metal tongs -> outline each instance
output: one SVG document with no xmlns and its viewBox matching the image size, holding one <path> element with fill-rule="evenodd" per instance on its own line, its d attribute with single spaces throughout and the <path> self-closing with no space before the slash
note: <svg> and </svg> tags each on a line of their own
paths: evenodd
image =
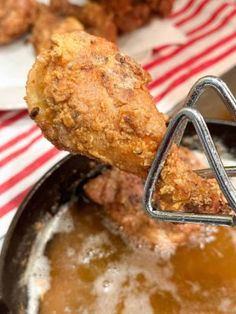
<svg viewBox="0 0 236 314">
<path fill-rule="evenodd" d="M 236 100 L 227 86 L 221 79 L 211 76 L 206 76 L 197 81 L 191 89 L 186 99 L 184 108 L 177 113 L 170 121 L 166 134 L 159 148 L 151 167 L 145 184 L 144 199 L 144 206 L 146 210 L 153 218 L 165 221 L 179 223 L 193 223 L 210 224 L 228 226 L 234 226 L 236 223 L 236 215 L 224 215 L 202 214 L 190 213 L 178 211 L 167 211 L 161 210 L 159 204 L 155 204 L 155 209 L 153 206 L 152 197 L 155 190 L 155 186 L 158 180 L 165 163 L 168 153 L 173 143 L 180 144 L 182 138 L 187 125 L 190 120 L 193 123 L 211 168 L 197 171 L 199 175 L 209 178 L 215 177 L 228 203 L 236 214 L 236 191 L 229 177 L 236 176 L 236 167 L 224 167 L 216 148 L 205 121 L 199 111 L 195 109 L 199 98 L 207 88 L 214 88 L 236 120 Z"/>
</svg>

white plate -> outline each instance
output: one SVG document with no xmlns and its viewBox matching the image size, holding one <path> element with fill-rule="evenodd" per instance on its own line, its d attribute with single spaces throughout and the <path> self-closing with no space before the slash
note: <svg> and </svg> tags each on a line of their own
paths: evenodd
<svg viewBox="0 0 236 314">
<path fill-rule="evenodd" d="M 25 86 L 27 78 L 27 74 L 33 63 L 35 59 L 34 51 L 31 44 L 26 44 L 24 39 L 19 40 L 12 44 L 0 48 L 0 110 L 19 109 L 27 108 L 24 100 L 25 92 Z"/>
</svg>

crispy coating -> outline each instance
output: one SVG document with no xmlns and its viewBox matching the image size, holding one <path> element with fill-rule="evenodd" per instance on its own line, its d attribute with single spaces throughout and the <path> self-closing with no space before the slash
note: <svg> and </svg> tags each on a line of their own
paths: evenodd
<svg viewBox="0 0 236 314">
<path fill-rule="evenodd" d="M 221 214 L 225 213 L 229 214 L 231 211 L 215 179 L 205 179 L 197 175 L 192 169 L 186 161 L 186 152 L 184 152 L 175 146 L 173 146 L 165 164 L 165 166 L 162 172 L 157 186 L 156 195 L 156 200 L 159 200 L 161 208 L 167 210 L 176 210 L 194 212 Z M 197 168 L 199 168 L 196 164 Z"/>
<path fill-rule="evenodd" d="M 53 44 L 49 50 L 42 53 L 38 58 L 29 75 L 27 86 L 27 101 L 31 117 L 34 118 L 46 137 L 58 148 L 97 159 L 139 176 L 145 178 L 166 130 L 164 115 L 157 111 L 154 101 L 147 88 L 150 77 L 139 65 L 130 58 L 120 53 L 115 45 L 103 39 L 92 36 L 83 32 L 77 32 L 64 35 L 54 35 L 52 39 Z M 181 210 L 208 211 L 217 213 L 229 210 L 223 196 L 214 180 L 206 180 L 196 175 L 180 157 L 179 149 L 173 146 L 157 187 L 158 194 L 162 207 L 166 209 Z"/>
<path fill-rule="evenodd" d="M 50 6 L 52 11 L 63 16 L 72 16 L 78 19 L 84 26 L 86 31 L 91 34 L 98 36 L 103 37 L 112 42 L 116 42 L 117 38 L 117 29 L 114 23 L 113 19 L 113 15 L 110 13 L 105 11 L 103 7 L 97 3 L 89 2 L 82 6 L 72 4 L 67 0 L 50 0 Z"/>
<path fill-rule="evenodd" d="M 209 240 L 209 232 L 214 230 L 208 227 L 198 225 L 166 223 L 157 221 L 146 215 L 143 209 L 142 202 L 144 187 L 144 183 L 142 179 L 134 175 L 115 169 L 107 171 L 98 177 L 89 181 L 84 188 L 86 195 L 93 201 L 102 206 L 109 219 L 117 227 L 117 229 L 125 239 L 129 239 L 133 243 L 138 246 L 143 245 L 158 252 L 167 254 L 167 256 L 173 254 L 176 248 L 190 244 L 203 245 Z"/>
<path fill-rule="evenodd" d="M 121 168 L 128 169 L 132 172 L 145 176 L 153 158 L 155 152 L 166 130 L 164 116 L 156 110 L 154 102 L 146 86 L 151 77 L 137 64 L 130 58 L 121 54 L 115 45 L 103 39 L 92 36 L 84 32 L 77 32 L 64 35 L 54 35 L 52 39 L 53 45 L 51 49 L 41 54 L 34 65 L 29 75 L 27 86 L 27 100 L 30 111 L 36 122 L 42 129 L 46 137 L 59 148 L 97 158 L 109 164 L 114 164 Z"/>
<path fill-rule="evenodd" d="M 51 44 L 51 36 L 55 33 L 63 34 L 64 33 L 82 30 L 84 29 L 83 25 L 76 19 L 72 17 L 62 17 L 58 16 L 50 11 L 48 7 L 43 5 L 38 6 L 37 18 L 35 22 L 32 33 L 31 41 L 34 47 L 37 54 L 41 52 L 44 49 L 48 49 Z"/>
<path fill-rule="evenodd" d="M 33 22 L 35 18 L 36 8 L 36 4 L 34 0 L 0 0 L 0 45 L 5 44 L 11 42 L 22 35 L 28 31 Z"/>
</svg>

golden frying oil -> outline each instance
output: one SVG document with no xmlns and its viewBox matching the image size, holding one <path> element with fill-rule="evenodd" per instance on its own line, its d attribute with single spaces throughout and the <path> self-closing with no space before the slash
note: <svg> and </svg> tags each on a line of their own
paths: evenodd
<svg viewBox="0 0 236 314">
<path fill-rule="evenodd" d="M 98 209 L 90 204 L 80 207 L 76 206 L 70 209 L 74 222 L 75 227 L 73 231 L 67 234 L 57 234 L 47 247 L 47 255 L 50 260 L 51 270 L 51 287 L 41 300 L 40 314 L 86 314 L 100 313 L 117 314 L 147 314 L 152 313 L 171 314 L 178 313 L 183 314 L 236 313 L 236 231 L 232 229 L 220 229 L 216 236 L 216 240 L 209 244 L 204 249 L 194 248 L 184 248 L 178 249 L 175 255 L 168 261 L 160 260 L 156 255 L 143 249 L 132 248 L 121 240 L 119 236 L 113 234 L 105 228 L 98 213 Z"/>
</svg>

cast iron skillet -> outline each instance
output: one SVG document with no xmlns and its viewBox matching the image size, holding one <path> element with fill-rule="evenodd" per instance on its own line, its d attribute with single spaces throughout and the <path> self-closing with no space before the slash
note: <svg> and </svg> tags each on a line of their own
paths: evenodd
<svg viewBox="0 0 236 314">
<path fill-rule="evenodd" d="M 34 227 L 35 223 L 41 221 L 47 212 L 53 216 L 62 204 L 68 201 L 74 193 L 82 192 L 81 186 L 88 177 L 88 173 L 92 176 L 96 175 L 92 170 L 98 163 L 92 162 L 86 157 L 69 155 L 58 163 L 45 174 L 33 188 L 21 205 L 16 214 L 5 239 L 0 260 L 0 314 L 10 313 L 17 314 L 27 303 L 26 290 L 20 287 L 19 283 L 21 276 L 24 271 L 32 245 L 36 235 L 36 231 Z M 236 123 L 230 122 L 211 121 L 208 124 L 211 134 L 216 138 L 220 138 L 225 146 L 228 147 L 229 151 L 235 149 L 236 129 Z M 186 132 L 187 136 L 195 134 L 193 127 L 189 125 Z"/>
</svg>

